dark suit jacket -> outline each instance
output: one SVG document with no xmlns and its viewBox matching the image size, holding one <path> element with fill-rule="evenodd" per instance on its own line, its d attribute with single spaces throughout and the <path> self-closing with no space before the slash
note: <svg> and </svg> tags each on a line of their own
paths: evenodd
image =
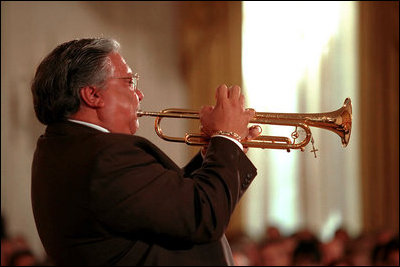
<svg viewBox="0 0 400 267">
<path fill-rule="evenodd" d="M 232 256 L 224 234 L 234 207 L 256 174 L 256 170 L 243 152 L 232 141 L 219 137 L 212 138 L 205 159 L 198 155 L 184 168 L 180 169 L 172 160 L 146 139 L 136 136 L 120 134 L 105 133 L 89 127 L 71 122 L 64 122 L 48 126 L 44 135 L 39 138 L 32 165 L 32 205 L 37 228 L 45 249 L 52 261 L 58 265 L 227 265 L 232 263 Z"/>
</svg>

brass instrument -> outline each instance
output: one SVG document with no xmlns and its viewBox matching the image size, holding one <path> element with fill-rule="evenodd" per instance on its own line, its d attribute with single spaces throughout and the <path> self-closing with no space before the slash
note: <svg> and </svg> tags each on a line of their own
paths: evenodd
<svg viewBox="0 0 400 267">
<path fill-rule="evenodd" d="M 316 149 L 314 147 L 314 141 L 311 133 L 310 126 L 329 130 L 337 134 L 341 138 L 342 146 L 345 147 L 348 145 L 351 133 L 352 123 L 352 106 L 350 98 L 346 98 L 342 107 L 335 111 L 323 113 L 276 113 L 256 112 L 254 117 L 250 121 L 250 123 L 289 126 L 297 127 L 291 136 L 293 140 L 287 137 L 277 136 L 269 136 L 261 135 L 253 140 L 245 140 L 241 142 L 244 147 L 251 147 L 275 149 L 285 149 L 289 152 L 292 149 L 300 149 L 304 152 L 304 147 L 311 141 L 313 145 L 313 151 L 315 156 Z M 138 111 L 138 117 L 145 116 L 151 116 L 156 117 L 155 122 L 155 130 L 158 136 L 166 141 L 179 142 L 183 142 L 189 145 L 204 145 L 208 143 L 208 138 L 200 134 L 186 133 L 184 137 L 176 137 L 168 136 L 163 133 L 160 125 L 162 118 L 174 118 L 199 119 L 199 112 L 194 110 L 186 109 L 172 109 L 165 109 L 160 112 L 154 112 Z M 299 135 L 297 131 L 298 127 L 304 129 L 306 136 L 300 143 L 295 142 Z"/>
</svg>

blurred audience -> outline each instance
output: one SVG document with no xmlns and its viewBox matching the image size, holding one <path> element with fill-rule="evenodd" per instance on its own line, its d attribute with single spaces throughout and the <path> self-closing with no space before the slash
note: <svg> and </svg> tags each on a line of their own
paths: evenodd
<svg viewBox="0 0 400 267">
<path fill-rule="evenodd" d="M 295 266 L 317 266 L 321 265 L 322 261 L 322 258 L 319 241 L 315 240 L 300 240 L 294 250 L 291 257 L 292 265 Z"/>
<path fill-rule="evenodd" d="M 281 234 L 280 229 L 276 226 L 267 227 L 263 238 L 258 241 L 252 240 L 249 236 L 244 233 L 240 233 L 228 236 L 230 240 L 235 265 L 240 266 L 399 266 L 399 235 L 385 230 L 379 231 L 375 233 L 364 233 L 352 239 L 344 228 L 340 228 L 335 231 L 332 239 L 322 243 L 313 232 L 307 229 L 302 229 L 289 236 L 285 236 Z M 39 261 L 33 254 L 24 237 L 20 236 L 10 237 L 7 233 L 3 215 L 1 218 L 1 266 L 51 266 L 52 264 L 47 260 L 44 262 Z"/>
<path fill-rule="evenodd" d="M 234 243 L 231 246 L 232 253 L 235 263 L 239 266 L 257 266 L 261 265 L 259 253 L 258 243 L 253 240 L 244 233 L 239 233 L 234 236 L 230 236 L 230 240 Z"/>
<path fill-rule="evenodd" d="M 229 237 L 236 266 L 399 266 L 399 235 L 384 230 L 373 233 L 363 233 L 356 237 L 352 238 L 344 228 L 338 228 L 331 239 L 323 242 L 311 231 L 307 229 L 302 229 L 289 236 L 282 235 L 278 227 L 274 226 L 270 226 L 266 230 L 263 238 L 256 242 L 243 233 L 233 238 Z"/>
<path fill-rule="evenodd" d="M 281 238 L 281 234 L 279 228 L 275 226 L 269 226 L 266 228 L 266 232 L 265 235 L 267 239 L 272 240 L 276 240 Z"/>
<path fill-rule="evenodd" d="M 264 240 L 260 247 L 260 257 L 261 265 L 272 266 L 289 266 L 291 263 L 291 251 L 289 250 L 284 238 L 279 239 L 268 239 Z"/>
<path fill-rule="evenodd" d="M 39 262 L 35 257 L 26 240 L 23 236 L 14 236 L 12 237 L 7 233 L 7 229 L 5 224 L 5 220 L 2 214 L 1 219 L 1 266 L 38 266 L 49 265 L 43 262 Z"/>
</svg>

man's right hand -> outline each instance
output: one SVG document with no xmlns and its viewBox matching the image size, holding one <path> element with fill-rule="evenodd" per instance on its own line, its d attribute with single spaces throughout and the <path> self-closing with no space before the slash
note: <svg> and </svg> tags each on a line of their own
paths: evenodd
<svg viewBox="0 0 400 267">
<path fill-rule="evenodd" d="M 216 91 L 216 104 L 214 107 L 208 106 L 204 106 L 200 111 L 200 120 L 203 134 L 211 137 L 214 134 L 219 131 L 237 133 L 243 140 L 249 135 L 248 125 L 249 121 L 255 115 L 255 111 L 251 109 L 244 109 L 244 96 L 241 92 L 241 88 L 238 85 L 232 86 L 228 89 L 226 85 L 220 85 Z"/>
</svg>

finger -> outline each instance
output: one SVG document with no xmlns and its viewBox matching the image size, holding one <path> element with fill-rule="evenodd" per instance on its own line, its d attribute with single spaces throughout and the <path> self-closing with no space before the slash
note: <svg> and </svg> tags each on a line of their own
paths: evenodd
<svg viewBox="0 0 400 267">
<path fill-rule="evenodd" d="M 213 110 L 213 106 L 205 105 L 207 106 L 202 106 L 200 110 L 199 114 L 202 115 L 205 113 L 210 112 Z"/>
<path fill-rule="evenodd" d="M 246 110 L 245 108 L 245 111 L 251 120 L 256 114 L 256 111 L 255 110 L 251 108 L 247 108 Z"/>
<path fill-rule="evenodd" d="M 235 85 L 229 88 L 229 96 L 228 96 L 230 99 L 239 100 L 239 99 L 241 95 L 241 88 L 239 86 Z"/>
<path fill-rule="evenodd" d="M 228 89 L 226 85 L 224 84 L 220 86 L 219 86 L 216 91 L 216 98 L 217 102 L 223 101 L 228 98 Z"/>
<path fill-rule="evenodd" d="M 244 99 L 245 99 L 243 94 L 241 94 L 239 98 L 239 104 L 242 109 L 244 109 Z"/>
</svg>

